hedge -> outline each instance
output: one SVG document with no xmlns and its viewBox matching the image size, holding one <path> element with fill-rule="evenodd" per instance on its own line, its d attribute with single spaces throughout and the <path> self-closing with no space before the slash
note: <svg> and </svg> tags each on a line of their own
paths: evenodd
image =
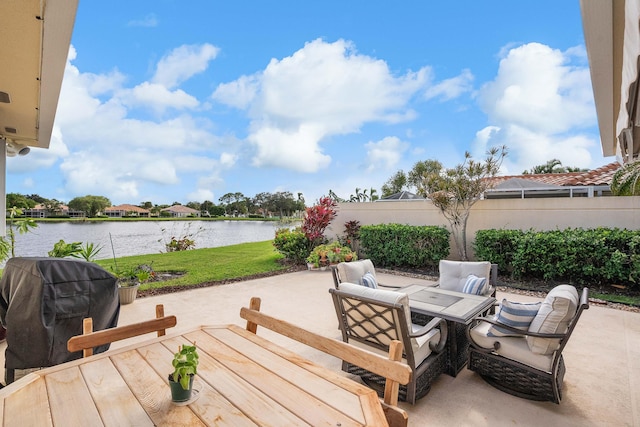
<svg viewBox="0 0 640 427">
<path fill-rule="evenodd" d="M 398 224 L 382 224 L 378 225 L 364 225 L 360 227 L 360 237 L 361 257 L 368 258 L 377 266 L 384 267 L 406 267 L 413 268 L 436 267 L 441 259 L 446 259 L 450 252 L 449 238 L 450 232 L 445 228 L 437 226 L 414 226 Z"/>
<path fill-rule="evenodd" d="M 640 275 L 640 231 L 612 228 L 597 228 L 593 229 L 569 228 L 564 230 L 543 231 L 499 230 L 494 229 L 478 231 L 473 245 L 477 260 L 487 260 L 497 264 L 500 272 L 516 278 L 535 278 L 547 281 L 566 281 L 580 285 L 614 283 L 632 287 L 639 287 Z"/>
</svg>

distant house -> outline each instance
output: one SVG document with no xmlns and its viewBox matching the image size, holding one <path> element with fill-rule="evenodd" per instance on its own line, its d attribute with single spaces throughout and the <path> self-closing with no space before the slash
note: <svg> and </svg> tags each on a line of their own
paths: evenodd
<svg viewBox="0 0 640 427">
<path fill-rule="evenodd" d="M 610 186 L 614 173 L 622 166 L 617 161 L 595 169 L 584 172 L 557 173 L 543 174 L 528 174 L 513 176 L 498 176 L 489 179 L 493 182 L 494 187 L 485 193 L 485 198 L 489 199 L 502 198 L 528 198 L 551 197 L 584 197 L 607 196 L 612 195 Z"/>
<path fill-rule="evenodd" d="M 172 217 L 186 217 L 193 216 L 200 217 L 200 211 L 181 205 L 174 205 L 167 208 L 162 209 L 161 212 L 169 212 Z"/>
<path fill-rule="evenodd" d="M 73 218 L 81 218 L 86 216 L 85 211 L 72 210 L 66 205 L 60 205 L 56 211 L 52 212 L 47 209 L 43 204 L 37 204 L 34 208 L 22 210 L 25 217 L 36 218 L 45 218 L 49 217 L 53 215 L 60 216 L 67 216 Z"/>
<path fill-rule="evenodd" d="M 124 217 L 128 216 L 149 217 L 151 211 L 134 205 L 126 204 L 121 205 L 108 207 L 103 210 L 104 215 L 111 217 Z"/>
</svg>

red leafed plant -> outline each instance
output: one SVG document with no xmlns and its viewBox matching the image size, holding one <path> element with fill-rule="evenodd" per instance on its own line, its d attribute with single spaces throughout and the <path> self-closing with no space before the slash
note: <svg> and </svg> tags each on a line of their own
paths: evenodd
<svg viewBox="0 0 640 427">
<path fill-rule="evenodd" d="M 332 198 L 324 196 L 320 198 L 317 204 L 311 207 L 306 208 L 304 222 L 303 220 L 302 229 L 308 239 L 312 242 L 318 244 L 322 242 L 324 238 L 324 231 L 335 217 L 337 204 Z"/>
</svg>

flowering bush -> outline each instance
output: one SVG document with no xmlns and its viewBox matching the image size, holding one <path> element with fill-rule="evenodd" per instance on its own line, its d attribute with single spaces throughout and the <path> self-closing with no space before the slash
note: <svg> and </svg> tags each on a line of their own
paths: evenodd
<svg viewBox="0 0 640 427">
<path fill-rule="evenodd" d="M 315 246 L 324 240 L 324 232 L 330 223 L 336 216 L 336 209 L 337 203 L 329 197 L 321 197 L 316 205 L 306 208 L 304 220 L 302 226 L 302 230 L 310 242 Z"/>
</svg>

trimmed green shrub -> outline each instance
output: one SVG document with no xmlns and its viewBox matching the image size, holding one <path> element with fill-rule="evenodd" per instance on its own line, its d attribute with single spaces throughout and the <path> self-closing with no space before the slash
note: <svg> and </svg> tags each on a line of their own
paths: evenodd
<svg viewBox="0 0 640 427">
<path fill-rule="evenodd" d="M 414 226 L 398 224 L 383 224 L 379 225 L 361 225 L 359 239 L 363 257 L 369 258 L 376 266 L 385 267 L 410 267 L 415 268 L 436 267 L 441 259 L 445 259 L 449 254 L 450 248 L 449 239 L 450 233 L 446 228 L 437 226 Z"/>
<path fill-rule="evenodd" d="M 635 287 L 640 287 L 640 231 L 635 231 L 601 227 L 594 229 L 571 228 L 563 230 L 544 231 L 496 230 L 482 230 L 477 233 L 474 245 L 477 258 L 497 263 L 501 272 L 510 274 L 516 278 L 535 278 L 547 281 L 566 281 L 580 285 L 614 283 Z"/>
<path fill-rule="evenodd" d="M 277 251 L 282 254 L 285 258 L 294 263 L 304 265 L 311 250 L 311 243 L 299 226 L 293 230 L 287 228 L 283 228 L 276 230 L 273 244 Z"/>
</svg>

